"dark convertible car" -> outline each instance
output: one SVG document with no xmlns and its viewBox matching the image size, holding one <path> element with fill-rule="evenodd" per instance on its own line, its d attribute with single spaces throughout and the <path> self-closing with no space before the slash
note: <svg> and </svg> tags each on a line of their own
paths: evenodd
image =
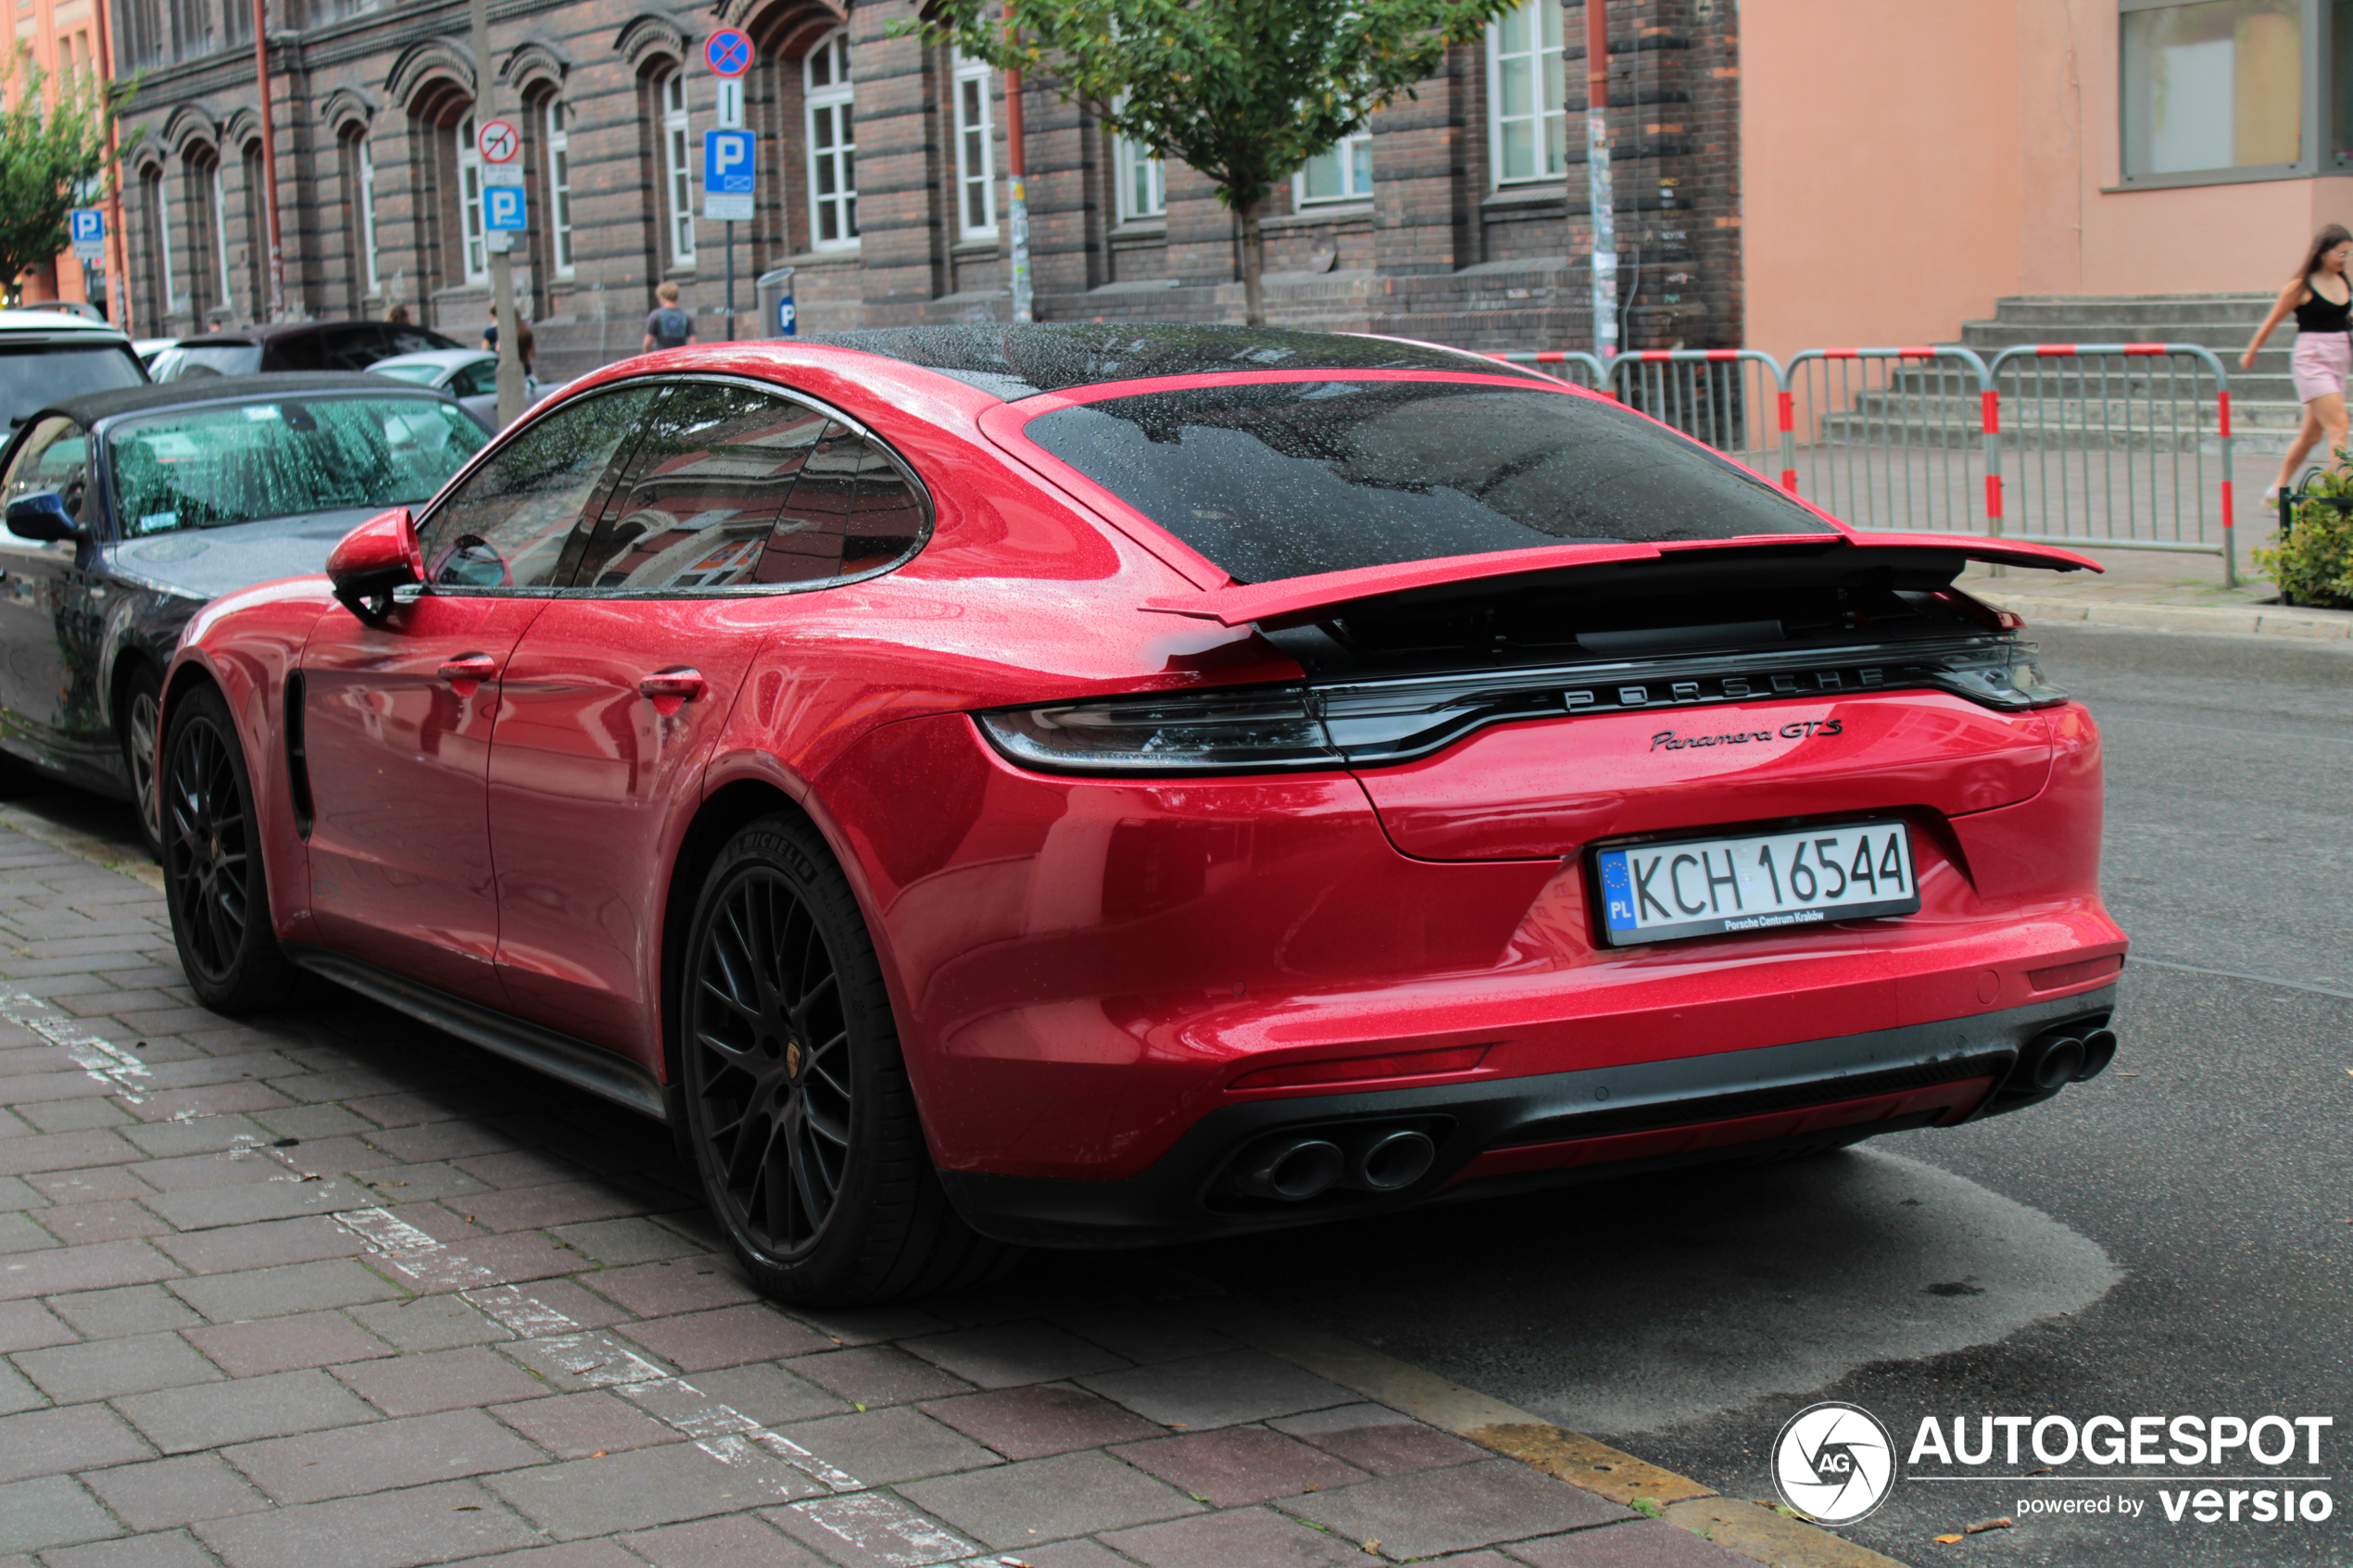
<svg viewBox="0 0 2353 1568">
<path fill-rule="evenodd" d="M 142 834 L 156 846 L 152 772 L 158 681 L 188 619 L 209 598 L 258 582 L 318 571 L 336 541 L 372 512 L 429 498 L 486 440 L 479 424 L 446 395 L 352 372 L 193 380 L 67 397 L 26 418 L 0 457 L 6 533 L 0 533 L 0 786 L 50 779 L 138 801 Z"/>
</svg>

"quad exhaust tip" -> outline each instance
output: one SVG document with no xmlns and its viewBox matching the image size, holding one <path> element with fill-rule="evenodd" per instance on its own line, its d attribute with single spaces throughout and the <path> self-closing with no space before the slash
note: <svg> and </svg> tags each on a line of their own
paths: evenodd
<svg viewBox="0 0 2353 1568">
<path fill-rule="evenodd" d="M 1240 1191 L 1252 1197 L 1281 1202 L 1304 1202 L 1341 1185 L 1376 1195 L 1404 1191 L 1427 1175 L 1436 1161 L 1437 1147 L 1428 1135 L 1415 1128 L 1376 1127 L 1348 1135 L 1344 1147 L 1330 1136 L 1303 1135 L 1273 1140 L 1246 1155 L 1235 1169 L 1234 1183 Z"/>
</svg>

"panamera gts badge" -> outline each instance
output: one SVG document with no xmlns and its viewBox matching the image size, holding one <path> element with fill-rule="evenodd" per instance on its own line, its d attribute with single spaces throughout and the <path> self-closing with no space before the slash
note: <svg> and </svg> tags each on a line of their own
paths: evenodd
<svg viewBox="0 0 2353 1568">
<path fill-rule="evenodd" d="M 1843 733 L 1843 721 L 1837 719 L 1793 721 L 1775 729 L 1767 728 L 1700 735 L 1683 736 L 1671 730 L 1657 732 L 1652 737 L 1650 751 L 1671 750 L 1766 742 L 1778 738 L 1793 740 L 1815 736 L 1832 736 Z"/>
</svg>

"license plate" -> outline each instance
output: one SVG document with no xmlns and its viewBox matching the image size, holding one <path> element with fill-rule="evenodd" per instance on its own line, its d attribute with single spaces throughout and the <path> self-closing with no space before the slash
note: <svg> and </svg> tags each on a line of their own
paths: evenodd
<svg viewBox="0 0 2353 1568">
<path fill-rule="evenodd" d="M 1611 847 L 1596 853 L 1604 940 L 1611 947 L 1818 924 L 1829 922 L 1917 912 L 1920 908 L 1906 827 L 1901 821 L 1877 821 L 1752 836 L 1688 839 Z"/>
</svg>

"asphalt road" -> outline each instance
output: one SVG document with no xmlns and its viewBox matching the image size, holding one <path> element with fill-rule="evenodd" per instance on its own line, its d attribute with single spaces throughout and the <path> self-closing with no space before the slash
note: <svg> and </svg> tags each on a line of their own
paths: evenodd
<svg viewBox="0 0 2353 1568">
<path fill-rule="evenodd" d="M 2037 628 L 2053 675 L 2090 703 L 2108 740 L 2107 897 L 2135 944 L 2117 1026 L 2125 1044 L 2108 1073 L 2031 1111 L 1959 1129 L 1909 1133 L 1800 1165 L 1604 1185 L 1180 1252 L 1186 1264 L 1440 1374 L 1742 1497 L 1771 1497 L 1766 1453 L 1786 1418 L 1816 1399 L 1846 1399 L 1878 1414 L 1907 1452 L 1922 1417 L 2004 1415 L 2333 1415 L 2320 1463 L 2271 1472 L 2330 1476 L 2334 1515 L 2321 1524 L 2167 1523 L 2158 1493 L 2183 1491 L 2184 1467 L 2070 1464 L 2029 1480 L 1906 1481 L 1850 1537 L 1909 1563 L 1980 1562 L 2074 1568 L 2353 1562 L 2353 649 L 2269 638 Z M 2021 1499 L 2123 1498 L 2145 1503 L 2141 1516 L 2021 1514 Z M 1931 1537 L 1999 1515 L 2018 1522 L 1947 1547 Z M 2030 1458 L 1951 1472 L 2015 1477 L 2040 1465 Z M 2205 1475 L 2263 1474 L 2242 1457 Z"/>
</svg>

